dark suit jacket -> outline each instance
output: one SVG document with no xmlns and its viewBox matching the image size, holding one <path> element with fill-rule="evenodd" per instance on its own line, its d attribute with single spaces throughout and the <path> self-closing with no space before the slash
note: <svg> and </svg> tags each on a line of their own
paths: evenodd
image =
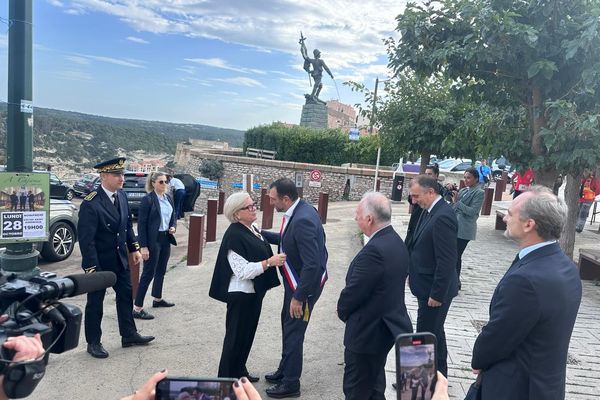
<svg viewBox="0 0 600 400">
<path fill-rule="evenodd" d="M 342 290 L 337 305 L 338 317 L 346 323 L 344 341 L 345 347 L 353 352 L 369 354 L 387 353 L 394 343 L 396 336 L 402 333 L 412 332 L 412 325 L 404 301 L 406 276 L 408 272 L 408 252 L 402 240 L 392 227 L 388 226 L 375 234 L 354 258 L 350 265 L 346 278 L 346 287 Z"/>
<path fill-rule="evenodd" d="M 138 215 L 138 237 L 140 246 L 143 247 L 153 248 L 158 242 L 158 234 L 161 222 L 161 214 L 160 205 L 158 197 L 154 191 L 152 191 L 141 199 Z M 169 228 L 174 227 L 175 229 L 177 222 L 175 212 L 173 210 L 169 223 Z M 169 195 L 165 194 L 167 197 L 172 207 L 173 207 L 173 202 Z"/>
<path fill-rule="evenodd" d="M 277 233 L 262 230 L 263 235 L 270 243 L 278 245 L 287 256 L 287 260 L 300 275 L 300 281 L 298 287 L 293 296 L 297 300 L 304 302 L 308 297 L 320 292 L 322 275 L 326 268 L 328 254 L 325 245 L 325 234 L 318 213 L 313 206 L 301 199 L 287 222 L 285 230 L 282 236 Z"/>
<path fill-rule="evenodd" d="M 457 253 L 457 221 L 454 210 L 441 198 L 429 214 L 423 214 L 423 219 L 419 226 L 415 226 L 407 237 L 407 244 L 410 256 L 409 281 L 411 292 L 419 299 L 426 300 L 430 297 L 443 303 L 449 301 L 458 294 L 458 280 L 456 271 Z M 426 209 L 420 212 L 425 213 Z M 414 216 L 410 219 L 418 217 Z"/>
<path fill-rule="evenodd" d="M 565 377 L 568 346 L 581 299 L 582 289 L 577 268 L 556 243 L 535 250 L 513 264 L 498 284 L 490 304 L 490 320 L 476 340 L 473 351 L 472 367 L 483 370 L 482 397 L 498 400 L 542 399 L 547 400 L 561 400 L 565 398 Z"/>
<path fill-rule="evenodd" d="M 128 251 L 134 251 L 140 249 L 132 226 L 132 221 L 125 192 L 118 189 L 119 212 L 101 187 L 96 191 L 92 192 L 85 198 L 80 207 L 78 224 L 79 244 L 82 255 L 82 268 L 85 270 L 93 266 L 99 271 L 103 270 L 116 271 L 120 268 L 128 269 Z"/>
</svg>

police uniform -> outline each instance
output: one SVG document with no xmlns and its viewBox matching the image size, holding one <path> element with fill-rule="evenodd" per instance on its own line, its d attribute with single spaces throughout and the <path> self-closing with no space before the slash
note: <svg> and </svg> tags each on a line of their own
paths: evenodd
<svg viewBox="0 0 600 400">
<path fill-rule="evenodd" d="M 130 272 L 128 262 L 128 252 L 138 251 L 139 247 L 134 231 L 125 192 L 120 189 L 116 190 L 116 200 L 110 199 L 102 186 L 85 197 L 80 207 L 78 224 L 79 244 L 82 256 L 82 267 L 87 274 L 99 271 L 110 271 L 115 273 L 117 278 L 113 288 L 116 294 L 116 303 L 119 329 L 123 347 L 146 344 L 155 338 L 151 336 L 140 336 L 137 331 L 132 312 L 133 299 Z M 96 358 L 106 358 L 108 354 L 101 344 L 101 322 L 103 314 L 103 305 L 105 289 L 99 291 L 88 293 L 85 311 L 85 333 L 89 353 Z M 118 158 L 97 164 L 94 168 L 101 173 L 123 173 L 125 158 Z"/>
</svg>

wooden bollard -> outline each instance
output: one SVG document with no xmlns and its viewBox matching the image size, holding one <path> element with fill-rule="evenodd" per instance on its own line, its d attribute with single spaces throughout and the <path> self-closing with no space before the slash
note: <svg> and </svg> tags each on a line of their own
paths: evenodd
<svg viewBox="0 0 600 400">
<path fill-rule="evenodd" d="M 216 241 L 216 233 L 217 217 L 218 199 L 208 199 L 207 202 L 206 230 L 206 242 L 212 242 Z"/>
<path fill-rule="evenodd" d="M 132 288 L 132 294 L 133 298 L 135 298 L 139 284 L 139 276 L 140 264 L 134 264 L 133 261 L 133 257 L 132 253 L 128 253 L 128 259 Z"/>
<path fill-rule="evenodd" d="M 328 199 L 329 195 L 330 194 L 321 192 L 319 194 L 318 207 L 318 211 L 321 221 L 322 224 L 326 224 L 327 219 Z"/>
<path fill-rule="evenodd" d="M 492 202 L 494 195 L 494 189 L 489 187 L 485 189 L 484 194 L 484 199 L 481 211 L 481 215 L 490 215 L 491 213 Z"/>
<path fill-rule="evenodd" d="M 274 208 L 271 204 L 268 194 L 265 192 L 261 199 L 262 209 L 262 218 L 261 229 L 271 229 L 273 226 L 273 218 Z"/>
<path fill-rule="evenodd" d="M 375 189 L 376 192 L 379 192 L 380 190 L 381 183 L 381 179 L 379 177 L 376 182 Z"/>
<path fill-rule="evenodd" d="M 299 198 L 303 198 L 303 187 L 297 187 L 298 196 Z"/>
<path fill-rule="evenodd" d="M 495 186 L 494 201 L 502 201 L 503 194 L 505 190 L 506 185 L 504 180 L 500 179 L 495 182 Z"/>
<path fill-rule="evenodd" d="M 188 246 L 187 257 L 187 266 L 198 265 L 202 262 L 203 243 L 204 234 L 205 214 L 191 214 L 189 221 Z"/>
<path fill-rule="evenodd" d="M 220 191 L 219 190 L 218 205 L 218 209 L 217 214 L 222 215 L 224 211 L 225 193 L 226 192 Z"/>
<path fill-rule="evenodd" d="M 260 200 L 260 204 L 259 204 L 261 212 L 262 211 L 263 211 L 265 206 L 265 202 L 269 203 L 269 200 L 267 192 L 267 188 L 261 188 Z"/>
</svg>

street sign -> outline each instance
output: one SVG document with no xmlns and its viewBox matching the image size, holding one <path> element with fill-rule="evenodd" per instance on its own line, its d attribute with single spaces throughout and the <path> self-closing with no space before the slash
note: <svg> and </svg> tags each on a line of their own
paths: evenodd
<svg viewBox="0 0 600 400">
<path fill-rule="evenodd" d="M 313 181 L 320 181 L 322 177 L 321 172 L 318 170 L 312 170 L 310 174 L 310 180 Z"/>
<path fill-rule="evenodd" d="M 360 136 L 359 129 L 357 128 L 351 128 L 349 132 L 349 140 L 354 141 L 358 141 Z"/>
</svg>

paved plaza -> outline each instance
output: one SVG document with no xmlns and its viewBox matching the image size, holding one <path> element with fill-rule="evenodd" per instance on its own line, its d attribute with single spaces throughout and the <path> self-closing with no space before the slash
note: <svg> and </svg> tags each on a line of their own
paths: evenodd
<svg viewBox="0 0 600 400">
<path fill-rule="evenodd" d="M 152 309 L 147 299 L 146 308 L 157 317 L 150 321 L 135 320 L 142 334 L 156 335 L 157 339 L 150 346 L 122 349 L 118 333 L 113 293 L 106 297 L 103 325 L 103 343 L 111 356 L 104 360 L 94 359 L 86 353 L 82 329 L 79 347 L 62 355 L 51 355 L 46 375 L 31 398 L 40 399 L 117 399 L 133 392 L 154 372 L 166 368 L 171 376 L 206 377 L 216 376 L 224 332 L 225 305 L 208 297 L 208 290 L 219 243 L 208 243 L 204 250 L 204 260 L 200 266 L 187 267 L 185 259 L 187 244 L 187 222 L 180 221 L 177 234 L 179 245 L 173 252 L 168 273 L 165 279 L 165 298 L 176 303 L 176 307 L 169 309 Z M 342 399 L 343 353 L 343 337 L 344 325 L 335 314 L 337 298 L 343 287 L 348 264 L 361 247 L 360 232 L 353 219 L 356 202 L 330 203 L 326 230 L 329 255 L 329 280 L 315 308 L 305 341 L 301 399 Z M 463 257 L 462 290 L 452 303 L 446 322 L 449 359 L 450 398 L 463 399 L 466 390 L 474 378 L 470 368 L 471 350 L 478 331 L 488 318 L 488 306 L 495 286 L 517 253 L 517 245 L 494 230 L 495 213 L 479 218 L 477 240 L 469 243 Z M 571 342 L 567 372 L 567 399 L 596 399 L 600 390 L 600 285 L 584 280 L 582 302 Z M 262 377 L 257 386 L 263 395 L 267 385 L 262 376 L 276 368 L 281 353 L 280 312 L 284 288 L 278 287 L 270 291 L 265 298 L 261 319 L 248 365 L 250 372 Z M 55 271 L 61 275 L 80 272 L 80 255 L 78 249 L 66 263 L 41 265 L 42 269 Z M 409 217 L 406 202 L 394 204 L 393 226 L 404 238 Z M 577 236 L 576 247 L 598 248 L 597 224 L 588 225 L 585 231 Z M 395 379 L 395 355 L 391 351 L 386 368 L 388 389 L 386 397 L 393 400 L 396 395 L 391 386 Z M 406 302 L 414 325 L 416 321 L 416 301 L 407 289 Z M 223 216 L 219 216 L 217 237 L 219 241 L 228 224 Z M 84 308 L 85 298 L 81 296 L 65 301 Z M 281 214 L 276 213 L 274 230 L 278 230 Z M 507 208 L 508 202 L 501 202 L 500 207 Z"/>
</svg>

